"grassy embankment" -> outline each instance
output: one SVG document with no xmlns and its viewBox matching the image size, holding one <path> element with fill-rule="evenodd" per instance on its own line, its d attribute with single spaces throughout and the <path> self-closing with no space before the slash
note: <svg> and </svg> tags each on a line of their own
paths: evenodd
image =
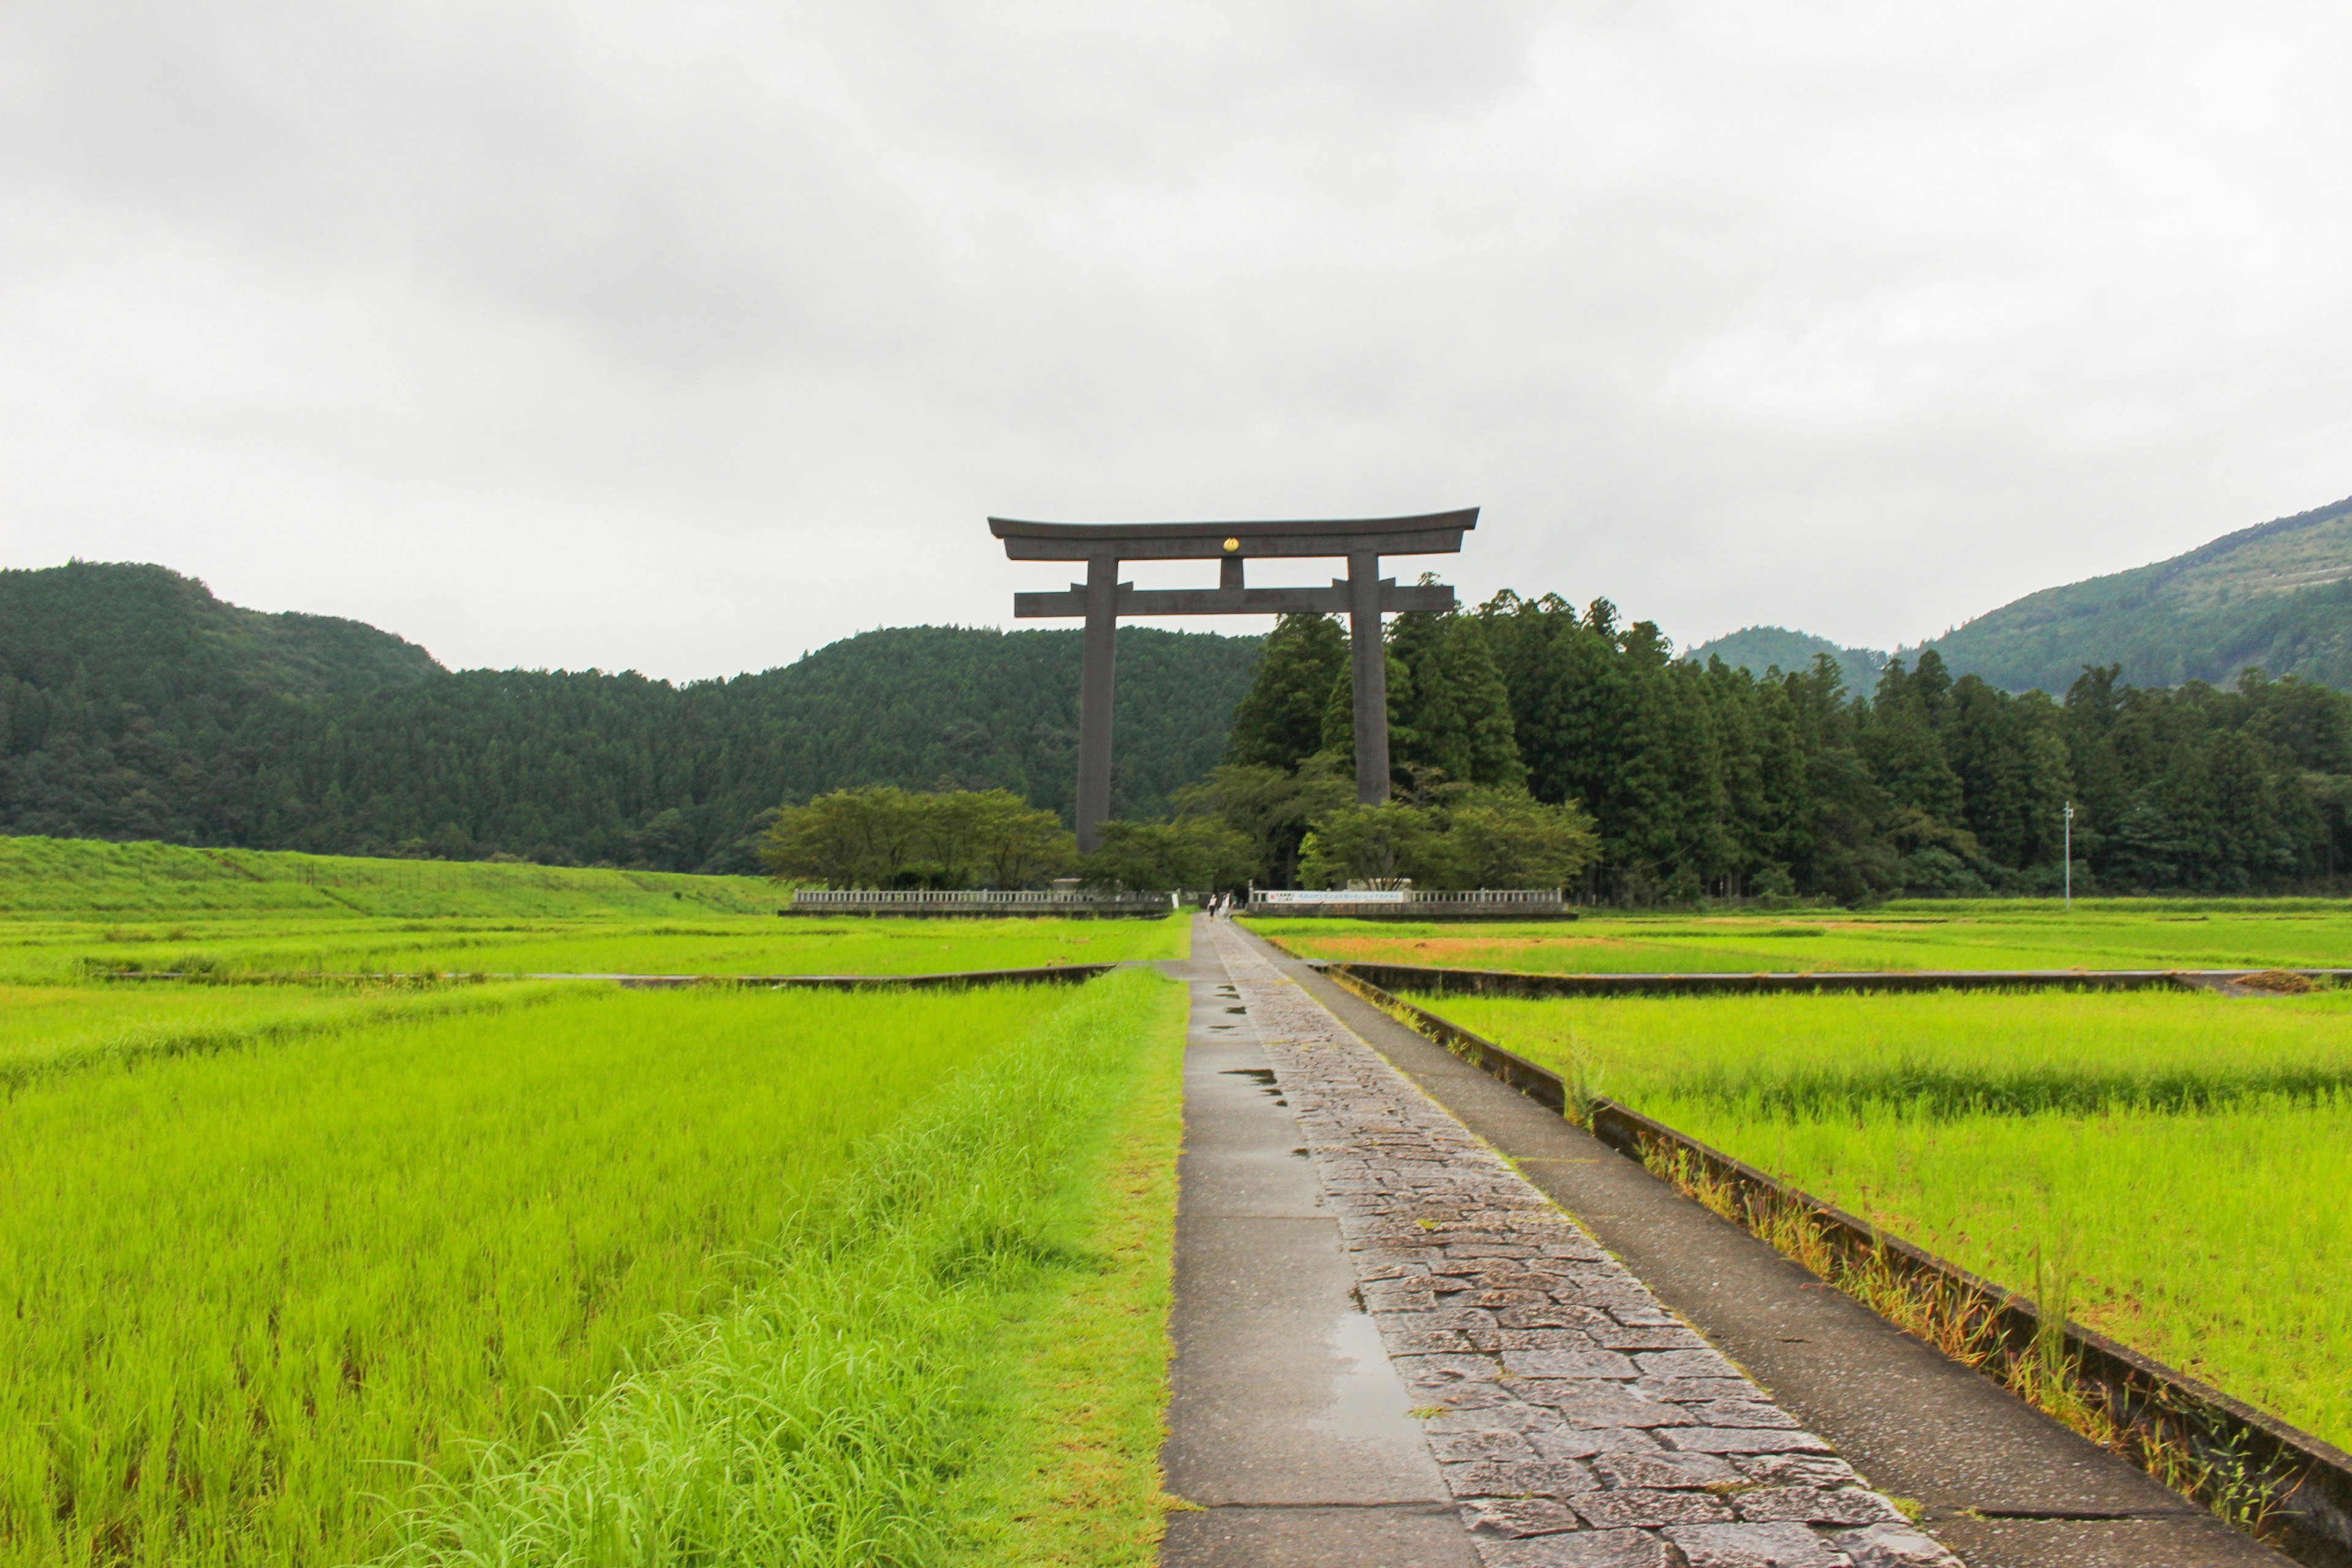
<svg viewBox="0 0 2352 1568">
<path fill-rule="evenodd" d="M 2345 1447 L 2352 1440 L 2352 993 L 2246 1000 L 2184 994 L 1990 995 L 1979 994 L 1533 1000 L 1448 996 L 1414 999 L 1616 1100 L 1773 1173 L 2007 1286 L 2038 1297 L 2056 1289 L 2070 1315 Z"/>
<path fill-rule="evenodd" d="M 1189 931 L 1184 920 L 898 920 L 779 918 L 777 889 L 756 879 L 479 863 L 399 862 L 273 853 L 0 837 L 0 983 L 55 985 L 109 970 L 193 971 L 218 976 L 310 973 L 899 973 L 1181 957 Z"/>
<path fill-rule="evenodd" d="M 1183 1005 L 1173 986 L 1131 973 L 1075 989 L 909 994 L 636 994 L 555 983 L 440 988 L 59 984 L 0 991 L 0 1563 L 451 1562 L 476 1549 L 511 1561 L 1146 1563 L 1153 1553 Z M 173 877 L 165 919 L 233 919 L 260 952 L 342 922 L 376 937 L 448 901 L 478 923 L 532 928 L 562 898 L 561 941 L 593 936 L 636 962 L 669 936 L 636 902 L 672 881 L 627 874 L 341 863 L 419 900 L 372 917 L 298 904 L 300 877 Z M 125 866 L 185 865 L 191 851 L 0 841 L 16 868 L 46 852 L 48 874 L 1 882 L 0 941 L 131 919 Z M 940 968 L 997 967 L 1004 936 L 956 924 L 925 936 L 954 942 Z M 803 967 L 840 971 L 906 937 L 859 924 Z M 1163 952 L 1182 942 L 1181 925 L 1086 926 Z M 743 943 L 773 942 L 771 915 L 743 917 Z"/>
<path fill-rule="evenodd" d="M 1251 919 L 1251 927 L 1306 957 L 1545 973 L 1731 973 L 1942 969 L 2235 969 L 2280 967 L 2352 968 L 2352 906 L 2341 900 L 2079 900 L 2071 917 L 2053 901 L 1994 900 L 1896 905 L 1856 916 L 1839 911 L 1727 916 L 1599 916 L 1566 922 L 1446 925 L 1303 919 Z"/>
</svg>

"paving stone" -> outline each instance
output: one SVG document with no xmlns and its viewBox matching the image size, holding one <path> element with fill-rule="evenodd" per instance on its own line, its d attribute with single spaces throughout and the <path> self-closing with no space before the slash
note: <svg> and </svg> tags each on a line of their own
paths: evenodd
<svg viewBox="0 0 2352 1568">
<path fill-rule="evenodd" d="M 1595 1426 L 1650 1427 L 1695 1424 L 1680 1405 L 1645 1398 L 1622 1383 L 1585 1379 L 1530 1380 L 1515 1383 L 1516 1394 L 1528 1403 L 1553 1406 L 1570 1423 Z"/>
<path fill-rule="evenodd" d="M 1663 1532 L 1682 1552 L 1692 1568 L 1848 1568 L 1850 1559 L 1844 1552 L 1829 1544 L 1802 1524 L 1739 1524 L 1671 1526 Z"/>
<path fill-rule="evenodd" d="M 1723 1501 L 1703 1490 L 1633 1489 L 1616 1489 L 1591 1492 L 1573 1500 L 1578 1512 L 1595 1528 L 1658 1527 L 1672 1525 L 1727 1522 L 1738 1517 Z"/>
<path fill-rule="evenodd" d="M 1800 1423 L 1778 1406 L 1750 1399 L 1725 1399 L 1684 1405 L 1696 1424 L 1717 1426 L 1732 1426 L 1794 1428 Z M 1656 1396 L 1670 1399 L 1670 1395 L 1661 1393 Z"/>
<path fill-rule="evenodd" d="M 1598 1314 L 1602 1321 L 1584 1329 L 1595 1342 L 1606 1348 L 1621 1351 L 1706 1349 L 1705 1341 L 1693 1331 L 1677 1324 L 1640 1327 L 1625 1325 L 1607 1318 L 1605 1314 Z"/>
<path fill-rule="evenodd" d="M 1494 1313 L 1494 1321 L 1502 1327 L 1516 1329 L 1559 1329 L 1581 1327 L 1596 1315 L 1596 1310 L 1576 1306 L 1547 1303 L 1543 1306 L 1509 1308 Z M 1606 1313 L 1597 1313 L 1602 1320 L 1609 1321 Z"/>
<path fill-rule="evenodd" d="M 1771 1485 L 1798 1485 L 1828 1488 L 1864 1485 L 1862 1477 L 1844 1459 L 1821 1455 L 1784 1453 L 1736 1456 L 1732 1461 L 1748 1479 Z"/>
<path fill-rule="evenodd" d="M 1458 1433 L 1476 1431 L 1513 1431 L 1530 1435 L 1550 1431 L 1562 1425 L 1557 1413 L 1548 1408 L 1529 1405 L 1507 1396 L 1485 1405 L 1470 1408 L 1450 1408 L 1424 1419 L 1425 1433 Z"/>
<path fill-rule="evenodd" d="M 1452 1492 L 1458 1498 L 1501 1497 L 1560 1497 L 1598 1489 L 1599 1483 L 1587 1468 L 1570 1460 L 1528 1459 L 1509 1462 L 1485 1461 L 1440 1467 Z"/>
<path fill-rule="evenodd" d="M 1391 1284 L 1375 1284 L 1365 1286 L 1361 1293 L 1366 1310 L 1376 1312 L 1433 1310 L 1437 1304 L 1436 1295 L 1425 1289 L 1405 1289 Z"/>
<path fill-rule="evenodd" d="M 1505 1372 L 1517 1377 L 1629 1380 L 1637 1376 L 1634 1363 L 1618 1352 L 1595 1349 L 1533 1349 L 1506 1351 L 1501 1358 Z"/>
<path fill-rule="evenodd" d="M 1670 1445 L 1679 1449 L 1723 1454 L 1772 1453 L 1829 1453 L 1828 1445 L 1808 1432 L 1774 1429 L 1685 1426 L 1666 1428 L 1661 1435 Z"/>
<path fill-rule="evenodd" d="M 1534 1459 L 1538 1455 L 1524 1435 L 1509 1429 L 1491 1429 L 1478 1432 L 1433 1434 L 1429 1438 L 1433 1455 L 1442 1463 Z"/>
<path fill-rule="evenodd" d="M 1474 1534 L 1514 1538 L 1580 1529 L 1579 1514 L 1566 1503 L 1552 1499 L 1520 1498 L 1517 1499 L 1483 1499 L 1465 1505 L 1464 1516 Z"/>
<path fill-rule="evenodd" d="M 1433 1311 L 1430 1316 L 1429 1327 L 1468 1328 L 1493 1328 L 1496 1326 L 1496 1314 L 1487 1310 L 1449 1304 Z"/>
<path fill-rule="evenodd" d="M 1642 1352 L 1634 1357 L 1644 1375 L 1658 1378 L 1738 1378 L 1742 1375 L 1735 1366 L 1718 1353 L 1708 1350 Z"/>
<path fill-rule="evenodd" d="M 1412 1397 L 1424 1401 L 1427 1408 L 1446 1410 L 1467 1410 L 1486 1406 L 1504 1406 L 1523 1404 L 1515 1393 L 1496 1384 L 1475 1382 L 1462 1382 L 1437 1388 L 1423 1386 L 1413 1390 Z"/>
<path fill-rule="evenodd" d="M 1846 1552 L 1855 1568 L 1963 1568 L 1959 1559 L 1910 1524 L 1878 1524 L 1835 1538 L 1839 1546 Z"/>
<path fill-rule="evenodd" d="M 1593 1336 L 1583 1328 L 1515 1329 L 1498 1329 L 1494 1331 L 1497 1350 L 1583 1350 L 1600 1348 Z"/>
<path fill-rule="evenodd" d="M 1902 1515 L 1885 1499 L 1869 1491 L 1854 1489 L 1824 1489 L 1808 1487 L 1770 1487 L 1738 1492 L 1732 1500 L 1740 1518 L 1748 1521 L 1855 1525 L 1905 1522 Z"/>
<path fill-rule="evenodd" d="M 1640 1380 L 1641 1386 L 1656 1396 L 1681 1403 L 1696 1404 L 1719 1400 L 1744 1400 L 1756 1398 L 1759 1391 L 1745 1379 L 1696 1378 L 1664 1378 L 1646 1376 Z"/>
<path fill-rule="evenodd" d="M 1443 1386 L 1465 1381 L 1492 1383 L 1497 1376 L 1497 1365 L 1494 1359 L 1472 1354 L 1392 1354 L 1392 1361 L 1400 1375 L 1414 1386 Z"/>
<path fill-rule="evenodd" d="M 1654 1533 L 1633 1530 L 1552 1534 L 1516 1540 L 1480 1540 L 1476 1542 L 1485 1568 L 1681 1568 L 1684 1560 Z"/>
<path fill-rule="evenodd" d="M 1737 1484 L 1749 1479 L 1724 1459 L 1713 1455 L 1692 1453 L 1620 1453 L 1601 1455 L 1592 1459 L 1592 1468 L 1605 1482 L 1615 1487 L 1654 1489 L 1700 1489 L 1727 1484 Z"/>
<path fill-rule="evenodd" d="M 1641 1429 L 1559 1426 L 1551 1430 L 1530 1431 L 1528 1437 L 1538 1455 L 1546 1458 L 1580 1459 L 1597 1456 L 1640 1453 L 1654 1454 L 1662 1451 L 1654 1437 Z"/>
</svg>

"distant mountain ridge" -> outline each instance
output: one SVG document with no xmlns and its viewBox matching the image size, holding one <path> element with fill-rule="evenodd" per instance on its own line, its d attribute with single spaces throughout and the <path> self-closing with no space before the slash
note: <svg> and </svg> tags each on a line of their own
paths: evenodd
<svg viewBox="0 0 2352 1568">
<path fill-rule="evenodd" d="M 2352 497 L 2317 509 L 2240 530 L 2165 561 L 2031 594 L 1921 644 L 1895 648 L 1892 657 L 1912 666 L 1927 647 L 1936 650 L 1954 675 L 1973 674 L 2012 693 L 2038 689 L 2062 696 L 2088 668 L 2120 664 L 2124 681 L 2145 687 L 2176 687 L 2193 680 L 2231 688 L 2248 668 L 2352 691 Z M 1769 666 L 1794 671 L 1824 651 L 1836 659 L 1850 689 L 1867 691 L 1890 656 L 1780 626 L 1759 626 L 1699 644 L 1684 656 L 1704 664 L 1712 656 L 1760 675 Z"/>
<path fill-rule="evenodd" d="M 489 855 L 674 870 L 756 871 L 745 837 L 765 809 L 843 785 L 1006 787 L 1066 814 L 1075 793 L 1079 632 L 907 626 L 864 633 L 761 673 L 676 685 L 627 672 L 445 669 L 421 647 L 362 623 L 320 616 L 264 615 L 220 602 L 199 582 L 152 565 L 80 563 L 36 571 L 0 571 L 0 832 L 355 853 Z M 1160 815 L 1171 792 L 1215 766 L 1262 639 L 1130 627 L 1119 630 L 1114 811 L 1128 817 Z"/>
<path fill-rule="evenodd" d="M 2239 531 L 2166 561 L 2029 595 L 1928 642 L 1958 673 L 1973 673 L 2013 691 L 2034 688 L 2063 693 L 2088 665 L 2121 664 L 2125 680 L 2147 686 L 2177 686 L 2191 679 L 2229 686 L 2251 665 L 2340 689 L 2352 689 L 2352 498 Z"/>
</svg>

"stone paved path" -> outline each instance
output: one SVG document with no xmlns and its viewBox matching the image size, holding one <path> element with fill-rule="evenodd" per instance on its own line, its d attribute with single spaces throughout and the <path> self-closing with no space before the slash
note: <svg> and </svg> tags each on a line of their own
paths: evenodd
<svg viewBox="0 0 2352 1568">
<path fill-rule="evenodd" d="M 1197 930 L 1213 945 L 1269 1058 L 1339 1224 L 1366 1309 L 1417 1404 L 1426 1438 L 1486 1568 L 1959 1568 L 1958 1560 L 1914 1527 L 1832 1451 L 1671 1313 L 1587 1235 L 1225 924 L 1203 921 Z"/>
</svg>

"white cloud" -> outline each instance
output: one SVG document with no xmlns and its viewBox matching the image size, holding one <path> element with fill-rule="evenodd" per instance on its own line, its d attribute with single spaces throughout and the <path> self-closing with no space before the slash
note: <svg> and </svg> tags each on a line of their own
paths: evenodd
<svg viewBox="0 0 2352 1568">
<path fill-rule="evenodd" d="M 997 555 L 980 518 L 1325 515 L 1483 503 L 1486 521 L 1449 574 L 1474 596 L 1500 585 L 1610 597 L 1688 642 L 1759 619 L 1878 646 L 1917 637 L 2041 585 L 2138 563 L 2352 490 L 2352 104 L 2339 89 L 2352 13 L 2305 5 L 1995 6 L 1933 13 L 1844 4 L 1186 6 L 20 4 L 0 12 L 0 564 L 106 557 L 164 561 L 242 603 L 355 615 L 418 638 L 449 662 L 631 666 L 678 677 L 763 667 L 861 627 L 918 620 L 1003 622 L 1013 589 L 1056 584 Z"/>
</svg>

